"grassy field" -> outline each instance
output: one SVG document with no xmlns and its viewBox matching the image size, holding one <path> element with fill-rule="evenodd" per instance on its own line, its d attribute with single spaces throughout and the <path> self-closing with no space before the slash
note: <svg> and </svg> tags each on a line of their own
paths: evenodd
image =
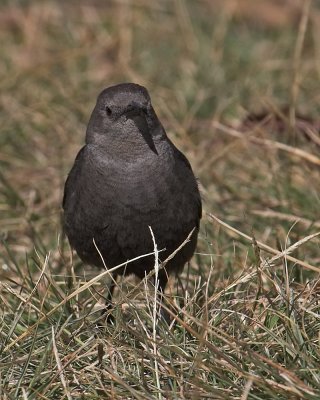
<svg viewBox="0 0 320 400">
<path fill-rule="evenodd" d="M 320 399 L 320 394 L 320 82 L 320 7 L 317 1 L 240 0 L 108 1 L 6 1 L 0 3 L 1 83 L 0 108 L 0 399 L 251 399 Z M 179 280 L 172 280 L 166 297 L 174 320 L 169 328 L 155 316 L 154 288 L 130 278 L 119 283 L 114 311 L 115 324 L 97 328 L 109 273 L 83 265 L 69 247 L 60 225 L 63 184 L 78 150 L 83 144 L 86 125 L 97 95 L 103 87 L 122 81 L 134 81 L 149 88 L 154 106 L 170 137 L 187 155 L 200 182 L 204 209 L 197 252 Z"/>
</svg>

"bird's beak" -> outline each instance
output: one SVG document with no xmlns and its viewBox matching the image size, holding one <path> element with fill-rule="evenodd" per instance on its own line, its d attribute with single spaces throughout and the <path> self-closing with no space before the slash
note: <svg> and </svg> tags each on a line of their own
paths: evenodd
<svg viewBox="0 0 320 400">
<path fill-rule="evenodd" d="M 136 104 L 135 102 L 130 103 L 125 112 L 127 118 L 132 120 L 141 133 L 144 139 L 150 148 L 154 153 L 158 154 L 154 144 L 152 134 L 149 127 L 147 119 L 148 111 L 147 107 L 143 108 L 140 104 Z"/>
<path fill-rule="evenodd" d="M 147 112 L 147 108 L 142 107 L 141 105 L 134 102 L 131 102 L 128 106 L 124 113 L 125 114 L 127 118 L 133 119 L 134 117 L 145 116 Z"/>
</svg>

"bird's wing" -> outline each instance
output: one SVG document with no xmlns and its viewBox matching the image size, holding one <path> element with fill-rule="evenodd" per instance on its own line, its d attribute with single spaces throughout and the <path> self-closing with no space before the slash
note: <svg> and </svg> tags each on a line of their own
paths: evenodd
<svg viewBox="0 0 320 400">
<path fill-rule="evenodd" d="M 177 158 L 190 170 L 193 175 L 193 173 L 192 168 L 188 160 L 185 155 L 176 148 L 175 149 Z M 202 214 L 202 205 L 201 196 L 199 190 L 198 179 L 196 178 L 195 177 L 198 191 L 196 192 L 195 193 L 197 197 L 198 216 L 200 221 Z"/>
<path fill-rule="evenodd" d="M 77 155 L 73 166 L 67 177 L 64 188 L 64 192 L 62 204 L 63 209 L 65 209 L 66 199 L 68 195 L 69 191 L 71 187 L 71 182 L 76 178 L 77 172 L 79 168 L 79 165 L 81 165 L 85 150 L 85 146 L 80 149 Z"/>
<path fill-rule="evenodd" d="M 185 155 L 181 152 L 175 147 L 175 149 L 176 157 L 185 164 L 186 167 L 192 171 L 192 168 L 188 160 Z"/>
</svg>

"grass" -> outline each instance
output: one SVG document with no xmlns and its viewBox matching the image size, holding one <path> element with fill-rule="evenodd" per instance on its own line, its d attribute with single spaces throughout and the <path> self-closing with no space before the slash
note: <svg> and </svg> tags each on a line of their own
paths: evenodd
<svg viewBox="0 0 320 400">
<path fill-rule="evenodd" d="M 278 1 L 243 2 L 167 1 L 54 2 L 26 0 L 0 3 L 1 76 L 0 195 L 1 242 L 0 247 L 0 398 L 5 399 L 241 399 L 318 399 L 320 395 L 320 310 L 319 295 L 320 249 L 319 88 L 320 64 L 319 33 L 320 9 L 315 1 L 287 2 L 284 13 Z M 204 210 L 197 252 L 177 283 L 173 278 L 166 297 L 175 320 L 170 327 L 156 320 L 153 288 L 129 278 L 119 284 L 114 312 L 115 324 L 96 328 L 109 274 L 82 265 L 76 255 L 72 255 L 60 227 L 62 190 L 66 175 L 84 139 L 85 128 L 97 94 L 104 87 L 119 81 L 134 81 L 148 86 L 155 107 L 170 137 L 188 156 L 200 181 Z"/>
</svg>

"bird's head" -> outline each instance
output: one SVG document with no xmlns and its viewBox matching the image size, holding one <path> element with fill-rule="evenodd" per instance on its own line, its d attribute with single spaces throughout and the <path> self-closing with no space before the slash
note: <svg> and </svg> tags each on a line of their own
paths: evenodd
<svg viewBox="0 0 320 400">
<path fill-rule="evenodd" d="M 98 97 L 96 105 L 92 113 L 88 126 L 86 136 L 86 143 L 96 144 L 101 146 L 114 147 L 121 144 L 128 143 L 129 146 L 142 146 L 147 144 L 150 150 L 157 153 L 156 146 L 156 142 L 166 137 L 165 132 L 153 109 L 148 91 L 142 86 L 132 83 L 124 83 L 109 87 L 103 90 Z"/>
</svg>

